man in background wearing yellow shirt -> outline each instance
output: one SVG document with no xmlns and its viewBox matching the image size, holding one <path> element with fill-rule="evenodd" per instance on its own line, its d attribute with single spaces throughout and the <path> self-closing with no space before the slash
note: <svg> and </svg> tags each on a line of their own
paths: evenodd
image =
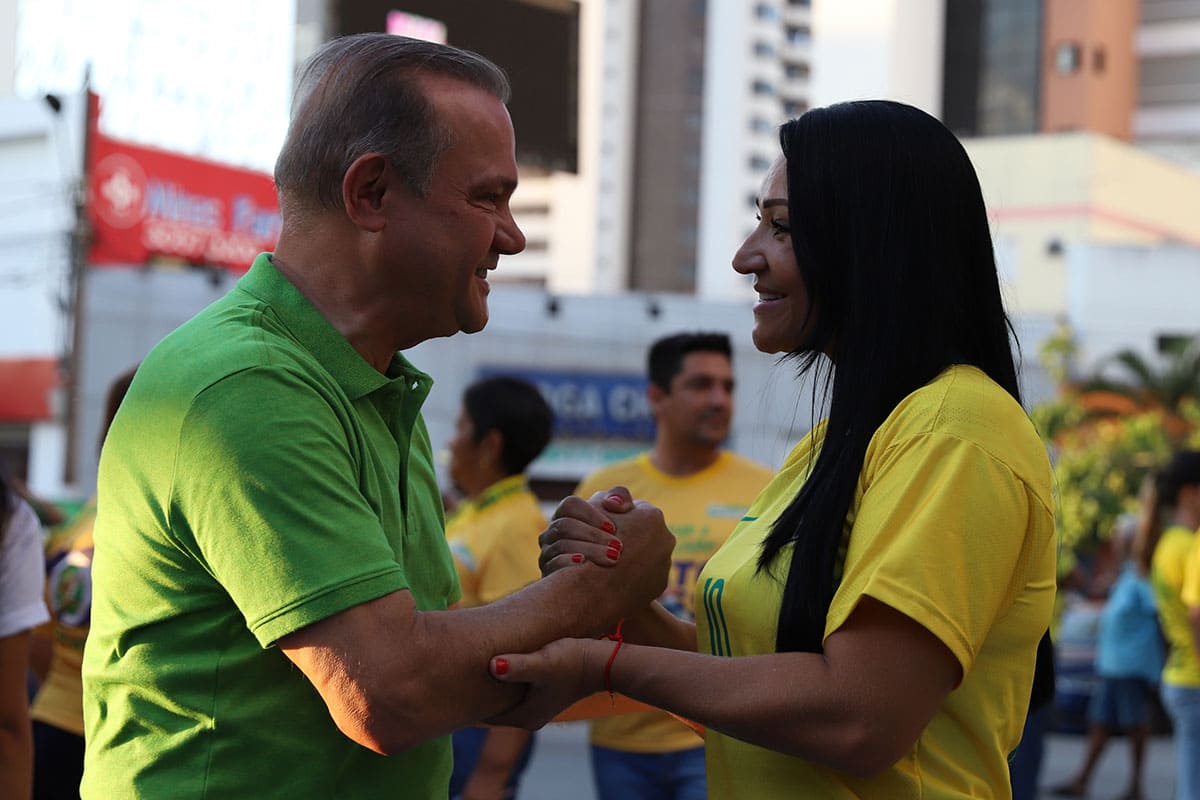
<svg viewBox="0 0 1200 800">
<path fill-rule="evenodd" d="M 648 400 L 657 424 L 654 446 L 648 452 L 603 468 L 583 480 L 575 493 L 582 497 L 623 484 L 635 499 L 647 501 L 660 508 L 676 540 L 668 589 L 660 601 L 676 615 L 693 620 L 695 580 L 707 560 L 723 543 L 772 474 L 767 468 L 722 449 L 732 419 L 734 381 L 729 337 L 721 333 L 681 333 L 655 341 L 648 354 Z M 591 735 L 593 771 L 599 800 L 701 800 L 707 797 L 703 740 L 665 712 L 636 712 L 593 721 Z"/>
</svg>

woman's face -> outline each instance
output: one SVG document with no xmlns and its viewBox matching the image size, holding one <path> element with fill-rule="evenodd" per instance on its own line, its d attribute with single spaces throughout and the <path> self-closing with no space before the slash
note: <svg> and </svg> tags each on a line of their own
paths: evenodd
<svg viewBox="0 0 1200 800">
<path fill-rule="evenodd" d="M 764 179 L 758 202 L 759 223 L 734 256 L 732 266 L 739 273 L 753 276 L 758 299 L 753 309 L 755 321 L 753 338 L 756 348 L 765 353 L 791 352 L 801 349 L 803 329 L 809 315 L 809 301 L 792 246 L 789 218 L 785 159 L 781 155 L 774 163 Z"/>
</svg>

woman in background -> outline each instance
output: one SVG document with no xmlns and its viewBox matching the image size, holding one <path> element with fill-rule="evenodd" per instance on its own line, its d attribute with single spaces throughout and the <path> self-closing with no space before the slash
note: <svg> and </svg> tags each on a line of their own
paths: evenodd
<svg viewBox="0 0 1200 800">
<path fill-rule="evenodd" d="M 28 703 L 28 678 L 30 663 L 30 630 L 48 619 L 43 597 L 44 573 L 42 530 L 35 511 L 11 489 L 0 473 L 0 798 L 30 798 L 32 784 L 33 748 Z"/>
</svg>

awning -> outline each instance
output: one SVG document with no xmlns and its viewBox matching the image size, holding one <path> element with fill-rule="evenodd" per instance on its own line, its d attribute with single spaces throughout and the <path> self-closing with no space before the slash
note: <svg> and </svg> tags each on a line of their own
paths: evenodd
<svg viewBox="0 0 1200 800">
<path fill-rule="evenodd" d="M 10 359 L 0 358 L 0 422 L 37 422 L 51 420 L 53 416 L 50 393 L 60 384 L 59 364 L 56 358 L 32 358 Z"/>
</svg>

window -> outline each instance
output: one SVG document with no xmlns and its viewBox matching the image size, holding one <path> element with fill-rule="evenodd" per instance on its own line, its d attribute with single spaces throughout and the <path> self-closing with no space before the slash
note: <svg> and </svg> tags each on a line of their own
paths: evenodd
<svg viewBox="0 0 1200 800">
<path fill-rule="evenodd" d="M 768 82 L 757 78 L 752 85 L 753 94 L 765 96 L 773 96 L 775 93 L 775 88 Z"/>
<path fill-rule="evenodd" d="M 811 39 L 811 31 L 808 27 L 788 26 L 786 30 L 786 36 L 789 43 L 794 46 L 804 46 L 810 43 Z"/>
<path fill-rule="evenodd" d="M 1054 51 L 1054 63 L 1056 71 L 1062 74 L 1072 74 L 1080 69 L 1082 57 L 1080 44 L 1074 42 L 1066 42 L 1058 44 Z"/>
<path fill-rule="evenodd" d="M 1185 334 L 1158 334 L 1156 337 L 1156 351 L 1160 354 L 1178 354 L 1184 352 L 1188 347 L 1194 341 L 1193 337 Z"/>
<path fill-rule="evenodd" d="M 776 49 L 769 43 L 761 41 L 755 41 L 753 48 L 754 56 L 765 58 L 774 58 L 776 55 Z"/>
<path fill-rule="evenodd" d="M 769 21 L 778 20 L 778 13 L 776 9 L 773 5 L 766 3 L 758 3 L 755 8 L 755 16 L 760 19 Z"/>
<path fill-rule="evenodd" d="M 791 118 L 797 117 L 807 111 L 808 107 L 807 103 L 795 101 L 784 101 L 784 113 L 786 117 Z"/>
<path fill-rule="evenodd" d="M 785 66 L 785 74 L 788 79 L 807 79 L 810 74 L 810 68 L 808 64 L 794 63 L 787 63 Z"/>
<path fill-rule="evenodd" d="M 758 154 L 751 156 L 748 163 L 751 170 L 758 172 L 764 172 L 769 169 L 772 163 L 770 159 Z"/>
<path fill-rule="evenodd" d="M 761 117 L 756 117 L 751 118 L 749 126 L 752 131 L 758 133 L 771 133 L 774 129 L 774 125 L 769 121 Z"/>
</svg>

